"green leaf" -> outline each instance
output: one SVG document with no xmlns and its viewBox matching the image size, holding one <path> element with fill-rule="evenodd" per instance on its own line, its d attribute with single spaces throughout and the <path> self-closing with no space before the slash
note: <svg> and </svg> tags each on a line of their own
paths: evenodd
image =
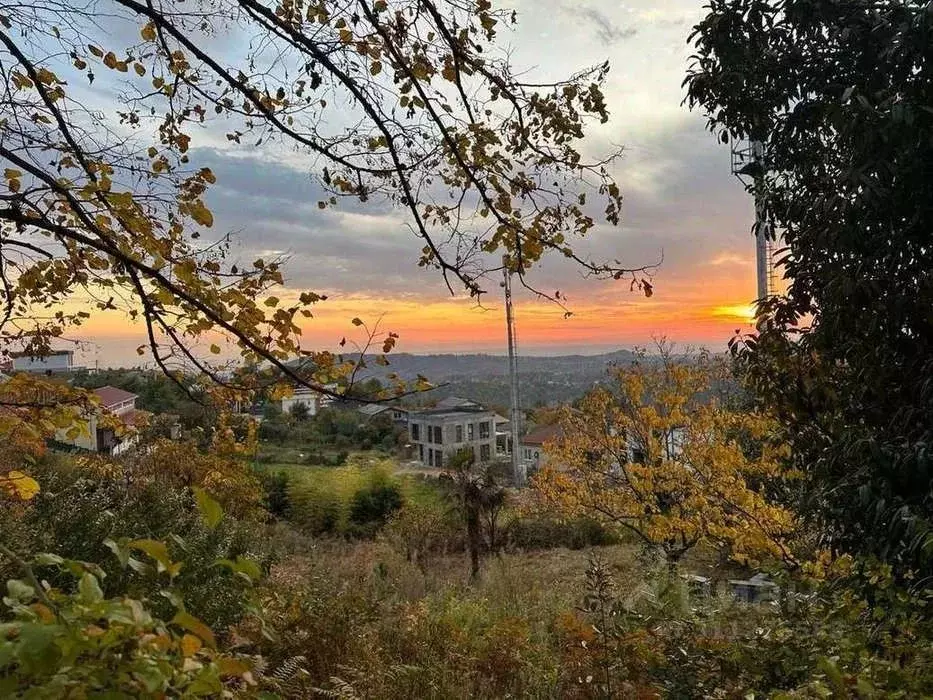
<svg viewBox="0 0 933 700">
<path fill-rule="evenodd" d="M 35 564 L 42 566 L 61 566 L 65 561 L 61 556 L 50 553 L 40 553 L 35 556 L 34 560 Z"/>
<path fill-rule="evenodd" d="M 121 566 L 127 567 L 130 555 L 129 550 L 125 547 L 123 547 L 111 538 L 107 538 L 103 542 L 104 545 L 113 552 L 120 562 Z"/>
<path fill-rule="evenodd" d="M 166 544 L 160 541 L 148 539 L 142 539 L 138 540 L 134 540 L 128 543 L 129 547 L 143 552 L 149 556 L 157 562 L 159 570 L 167 572 L 172 577 L 178 574 L 181 568 L 182 564 L 173 562 L 170 557 Z"/>
<path fill-rule="evenodd" d="M 27 602 L 32 600 L 35 596 L 35 589 L 23 581 L 15 579 L 7 580 L 7 588 L 10 598 L 20 602 Z"/>
<path fill-rule="evenodd" d="M 209 528 L 214 529 L 219 523 L 223 516 L 223 510 L 219 503 L 215 500 L 205 491 L 198 487 L 194 487 L 193 489 L 197 505 L 203 521 Z"/>
<path fill-rule="evenodd" d="M 239 576 L 245 579 L 251 583 L 258 581 L 262 576 L 262 572 L 258 564 L 251 559 L 239 555 L 236 560 L 224 559 L 218 560 L 215 564 L 227 568 Z"/>
<path fill-rule="evenodd" d="M 179 611 L 172 620 L 172 623 L 196 635 L 210 647 L 216 648 L 216 641 L 213 632 L 206 624 L 186 611 Z"/>
<path fill-rule="evenodd" d="M 90 603 L 95 603 L 101 601 L 104 596 L 96 577 L 89 573 L 84 573 L 78 583 L 78 591 L 83 601 Z"/>
</svg>

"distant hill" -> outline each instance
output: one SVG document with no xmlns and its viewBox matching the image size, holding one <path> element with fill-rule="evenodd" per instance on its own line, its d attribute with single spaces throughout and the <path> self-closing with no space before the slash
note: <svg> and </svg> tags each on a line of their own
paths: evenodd
<svg viewBox="0 0 933 700">
<path fill-rule="evenodd" d="M 480 354 L 449 355 L 445 354 L 423 355 L 401 353 L 388 355 L 390 364 L 385 368 L 369 361 L 366 376 L 380 378 L 393 371 L 406 380 L 422 375 L 435 384 L 444 385 L 420 397 L 419 402 L 431 402 L 453 395 L 460 395 L 493 406 L 507 406 L 509 402 L 508 371 L 508 357 L 502 355 Z M 621 350 L 598 355 L 520 356 L 518 361 L 521 401 L 525 407 L 562 403 L 577 398 L 596 383 L 604 380 L 609 365 L 630 363 L 636 357 L 631 351 Z"/>
<path fill-rule="evenodd" d="M 434 381 L 465 377 L 482 378 L 508 376 L 508 357 L 504 355 L 478 354 L 436 354 L 426 355 L 400 353 L 388 355 L 389 367 L 374 367 L 371 362 L 371 376 L 383 376 L 389 372 L 394 372 L 407 379 L 414 378 L 420 374 Z M 518 365 L 520 374 L 555 373 L 560 374 L 603 374 L 610 364 L 629 363 L 636 356 L 631 351 L 621 350 L 599 355 L 529 356 L 519 356 Z"/>
</svg>

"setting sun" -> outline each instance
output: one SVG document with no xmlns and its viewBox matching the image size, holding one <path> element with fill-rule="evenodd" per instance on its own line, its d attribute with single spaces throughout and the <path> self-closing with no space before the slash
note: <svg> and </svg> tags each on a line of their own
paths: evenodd
<svg viewBox="0 0 933 700">
<path fill-rule="evenodd" d="M 712 312 L 713 316 L 721 318 L 730 318 L 747 322 L 753 321 L 755 317 L 755 306 L 750 304 L 748 305 L 728 305 L 715 307 Z"/>
</svg>

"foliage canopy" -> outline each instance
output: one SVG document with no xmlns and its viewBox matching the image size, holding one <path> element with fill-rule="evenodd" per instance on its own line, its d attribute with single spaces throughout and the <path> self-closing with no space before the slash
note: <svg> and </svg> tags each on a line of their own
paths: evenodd
<svg viewBox="0 0 933 700">
<path fill-rule="evenodd" d="M 753 139 L 763 142 L 766 171 L 753 189 L 787 244 L 781 259 L 790 281 L 786 295 L 761 301 L 758 333 L 735 344 L 747 365 L 751 387 L 786 429 L 784 435 L 808 485 L 802 511 L 818 524 L 828 546 L 882 557 L 902 572 L 911 569 L 933 574 L 933 457 L 928 447 L 933 437 L 933 272 L 933 170 L 933 75 L 931 71 L 933 16 L 929 3 L 918 0 L 715 0 L 691 37 L 697 51 L 686 81 L 690 104 L 707 112 L 710 128 L 724 140 Z"/>
</svg>

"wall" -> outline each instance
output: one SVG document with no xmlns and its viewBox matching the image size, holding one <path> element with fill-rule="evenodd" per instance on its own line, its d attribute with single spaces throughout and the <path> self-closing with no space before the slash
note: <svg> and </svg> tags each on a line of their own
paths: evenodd
<svg viewBox="0 0 933 700">
<path fill-rule="evenodd" d="M 426 416 L 422 414 L 412 414 L 410 418 L 409 431 L 410 441 L 414 447 L 414 458 L 420 461 L 426 466 L 437 466 L 429 456 L 429 450 L 443 452 L 443 467 L 452 455 L 463 449 L 472 449 L 477 462 L 489 462 L 496 458 L 496 441 L 494 412 L 478 412 L 476 413 L 457 413 L 449 415 Z M 441 428 L 442 444 L 438 444 L 432 439 L 428 440 L 428 429 Z M 485 437 L 481 437 L 480 424 L 487 425 Z M 472 437 L 469 429 L 472 424 Z"/>
<path fill-rule="evenodd" d="M 54 372 L 67 371 L 73 368 L 73 354 L 68 354 L 61 354 L 38 358 L 26 357 L 17 357 L 13 358 L 13 370 L 20 371 L 42 373 L 49 371 Z"/>
</svg>

